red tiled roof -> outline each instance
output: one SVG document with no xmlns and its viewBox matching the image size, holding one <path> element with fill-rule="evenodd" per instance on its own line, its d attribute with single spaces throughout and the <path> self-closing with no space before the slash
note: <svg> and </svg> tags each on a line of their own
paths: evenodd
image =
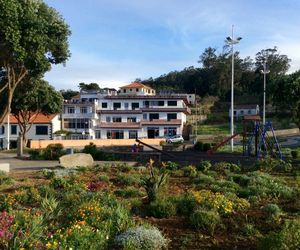
<svg viewBox="0 0 300 250">
<path fill-rule="evenodd" d="M 48 115 L 39 114 L 37 115 L 33 115 L 29 121 L 35 124 L 40 124 L 51 123 L 52 119 L 58 114 L 54 114 Z M 13 124 L 18 124 L 18 122 L 16 118 L 11 114 L 10 115 L 10 123 Z M 7 118 L 6 116 L 5 123 L 7 123 Z"/>
<path fill-rule="evenodd" d="M 260 121 L 261 119 L 262 118 L 258 115 L 246 115 L 242 118 L 245 120 L 256 121 Z"/>
<path fill-rule="evenodd" d="M 135 83 L 133 83 L 126 85 L 125 85 L 119 88 L 142 88 L 140 87 L 148 88 L 152 88 L 141 83 L 133 82 Z"/>
</svg>

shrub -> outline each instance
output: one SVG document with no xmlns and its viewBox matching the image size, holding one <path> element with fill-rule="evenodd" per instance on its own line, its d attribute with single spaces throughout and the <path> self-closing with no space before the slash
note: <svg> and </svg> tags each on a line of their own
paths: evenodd
<svg viewBox="0 0 300 250">
<path fill-rule="evenodd" d="M 218 212 L 211 210 L 211 211 L 200 209 L 198 209 L 191 214 L 190 218 L 190 222 L 193 227 L 198 230 L 208 230 L 212 235 L 217 225 L 220 224 L 221 220 L 220 216 L 219 216 Z"/>
<path fill-rule="evenodd" d="M 259 235 L 259 231 L 257 230 L 253 224 L 252 224 L 246 223 L 248 224 L 245 224 L 243 228 L 241 230 L 243 235 L 248 236 L 253 236 L 251 237 Z"/>
<path fill-rule="evenodd" d="M 179 166 L 179 164 L 171 161 L 167 161 L 169 162 L 163 163 L 163 167 L 167 169 L 168 170 L 174 171 L 178 170 Z"/>
<path fill-rule="evenodd" d="M 268 204 L 263 207 L 263 212 L 266 214 L 269 219 L 278 219 L 282 213 L 281 209 L 277 206 L 279 205 L 273 204 Z"/>
<path fill-rule="evenodd" d="M 87 184 L 87 190 L 92 191 L 92 192 L 100 190 L 106 188 L 108 186 L 107 183 L 108 182 L 100 181 L 92 181 L 88 183 Z"/>
<path fill-rule="evenodd" d="M 295 150 L 292 150 L 291 153 L 291 155 L 293 159 L 297 159 L 299 156 L 299 151 Z"/>
<path fill-rule="evenodd" d="M 199 141 L 197 141 L 194 146 L 194 150 L 201 151 L 202 153 L 204 145 L 203 142 Z"/>
<path fill-rule="evenodd" d="M 212 167 L 212 170 L 223 173 L 227 170 L 227 171 L 236 172 L 240 172 L 241 170 L 239 166 L 235 164 L 226 162 L 217 162 L 219 163 L 215 163 Z"/>
<path fill-rule="evenodd" d="M 272 233 L 263 238 L 260 245 L 260 249 L 272 250 L 274 249 L 283 250 L 287 249 L 291 249 L 295 250 L 300 248 L 300 222 L 299 218 L 294 220 L 287 220 L 284 225 L 282 229 L 279 233 Z"/>
<path fill-rule="evenodd" d="M 203 151 L 205 152 L 211 149 L 211 144 L 209 143 L 204 143 L 203 146 Z"/>
<path fill-rule="evenodd" d="M 44 152 L 44 156 L 46 160 L 57 160 L 64 154 L 63 149 L 63 145 L 59 143 L 54 143 L 56 144 L 49 144 L 46 148 Z"/>
<path fill-rule="evenodd" d="M 189 165 L 191 166 L 187 166 L 183 168 L 182 169 L 184 173 L 184 176 L 187 177 L 196 177 L 197 175 L 197 170 L 195 166 Z"/>
<path fill-rule="evenodd" d="M 154 201 L 153 201 L 149 204 L 146 206 L 145 211 L 148 216 L 152 216 L 158 218 L 168 218 L 175 215 L 176 213 L 176 205 L 169 200 L 163 199 L 158 199 Z"/>
<path fill-rule="evenodd" d="M 108 184 L 109 180 L 109 177 L 106 175 L 100 175 L 96 177 L 98 178 L 97 179 L 100 181 L 107 182 Z"/>
<path fill-rule="evenodd" d="M 130 174 L 132 175 L 126 174 L 118 174 L 116 178 L 116 182 L 119 184 L 124 185 L 137 185 L 141 183 L 141 180 L 139 175 L 134 175 Z"/>
<path fill-rule="evenodd" d="M 199 174 L 195 179 L 194 177 L 193 183 L 200 185 L 204 185 L 211 184 L 215 182 L 215 178 L 214 177 L 203 174 Z"/>
<path fill-rule="evenodd" d="M 96 145 L 91 142 L 88 146 L 87 144 L 82 151 L 83 153 L 90 154 L 95 160 L 96 158 L 96 156 L 98 151 Z"/>
<path fill-rule="evenodd" d="M 133 169 L 134 168 L 126 163 L 122 163 L 124 164 L 120 164 L 116 167 L 122 172 L 127 173 L 133 170 Z"/>
<path fill-rule="evenodd" d="M 117 189 L 115 192 L 115 193 L 117 196 L 127 198 L 140 197 L 144 195 L 145 194 L 138 189 L 134 187 L 128 187 L 125 189 Z"/>
<path fill-rule="evenodd" d="M 168 239 L 164 238 L 160 231 L 156 228 L 155 227 L 147 228 L 143 227 L 145 226 L 140 226 L 135 228 L 131 228 L 127 230 L 121 234 L 115 237 L 114 244 L 115 242 L 116 247 L 126 250 L 132 250 L 136 249 L 145 250 L 156 250 L 167 249 L 168 243 Z"/>
<path fill-rule="evenodd" d="M 176 205 L 177 213 L 180 215 L 189 216 L 196 208 L 198 204 L 194 196 L 194 195 L 189 192 L 183 195 L 179 196 L 176 200 Z"/>
<path fill-rule="evenodd" d="M 212 166 L 211 162 L 206 160 L 205 161 L 201 161 L 200 164 L 199 163 L 196 167 L 198 171 L 203 171 L 205 172 L 209 170 Z"/>
</svg>

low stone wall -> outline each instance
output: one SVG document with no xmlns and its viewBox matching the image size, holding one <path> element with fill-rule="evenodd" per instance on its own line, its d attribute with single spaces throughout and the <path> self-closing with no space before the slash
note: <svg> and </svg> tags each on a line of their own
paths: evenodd
<svg viewBox="0 0 300 250">
<path fill-rule="evenodd" d="M 91 143 L 92 143 L 99 147 L 112 146 L 131 146 L 136 143 L 134 139 L 97 139 L 95 140 L 32 140 L 30 143 L 30 148 L 35 149 L 45 148 L 50 144 L 60 143 L 61 144 L 66 148 L 82 148 L 87 145 Z M 141 141 L 147 144 L 152 145 L 160 145 L 160 142 L 165 140 L 161 139 L 141 139 Z"/>
<path fill-rule="evenodd" d="M 291 129 L 277 130 L 274 131 L 276 136 L 281 136 L 294 135 L 299 134 L 299 128 L 295 128 Z M 269 132 L 267 133 L 271 135 L 272 133 L 273 132 Z"/>
</svg>

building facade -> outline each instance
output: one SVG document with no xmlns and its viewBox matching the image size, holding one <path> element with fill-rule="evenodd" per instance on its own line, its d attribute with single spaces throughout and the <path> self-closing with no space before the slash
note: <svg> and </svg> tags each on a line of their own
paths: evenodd
<svg viewBox="0 0 300 250">
<path fill-rule="evenodd" d="M 234 110 L 234 118 L 239 119 L 243 118 L 246 115 L 258 115 L 260 111 L 259 110 L 259 105 L 255 104 L 249 104 L 245 105 L 235 105 Z M 229 110 L 229 117 L 231 117 L 231 107 Z"/>
<path fill-rule="evenodd" d="M 62 115 L 63 129 L 71 132 L 88 135 L 87 138 L 94 139 L 123 139 L 146 138 L 160 138 L 178 134 L 182 134 L 183 127 L 186 122 L 186 115 L 190 113 L 187 100 L 186 95 L 156 95 L 153 89 L 142 84 L 137 83 L 133 83 L 120 88 L 118 95 L 114 94 L 86 93 L 81 93 L 79 100 L 78 99 L 65 102 Z"/>
<path fill-rule="evenodd" d="M 28 141 L 33 140 L 48 140 L 53 138 L 53 132 L 60 130 L 61 122 L 57 114 L 47 116 L 42 114 L 38 114 L 38 115 L 33 117 L 32 124 L 30 129 L 27 134 Z M 0 128 L 0 149 L 8 149 L 8 143 L 10 144 L 10 148 L 15 148 L 17 145 L 17 140 L 19 135 L 20 129 L 17 119 L 13 115 L 9 115 L 9 122 L 6 117 L 4 124 Z"/>
</svg>

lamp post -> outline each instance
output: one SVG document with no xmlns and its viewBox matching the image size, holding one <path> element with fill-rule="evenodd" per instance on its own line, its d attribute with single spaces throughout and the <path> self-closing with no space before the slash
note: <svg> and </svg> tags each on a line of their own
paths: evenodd
<svg viewBox="0 0 300 250">
<path fill-rule="evenodd" d="M 264 75 L 264 79 L 263 94 L 263 125 L 265 125 L 265 115 L 266 111 L 265 113 L 266 105 L 266 76 L 269 72 L 270 74 L 270 70 L 267 70 L 266 64 L 266 60 L 265 58 L 263 65 L 263 70 L 259 71 Z"/>
<path fill-rule="evenodd" d="M 235 38 L 234 37 L 233 31 L 234 25 L 232 25 L 232 33 L 231 37 L 227 37 L 225 41 L 226 41 L 227 44 L 231 46 L 232 54 L 232 69 L 231 88 L 231 113 L 230 128 L 231 136 L 235 135 L 234 134 L 234 46 L 232 45 L 237 44 L 238 44 L 241 39 L 242 39 L 241 37 Z M 235 139 L 231 138 L 231 150 L 233 153 L 234 140 Z"/>
</svg>

